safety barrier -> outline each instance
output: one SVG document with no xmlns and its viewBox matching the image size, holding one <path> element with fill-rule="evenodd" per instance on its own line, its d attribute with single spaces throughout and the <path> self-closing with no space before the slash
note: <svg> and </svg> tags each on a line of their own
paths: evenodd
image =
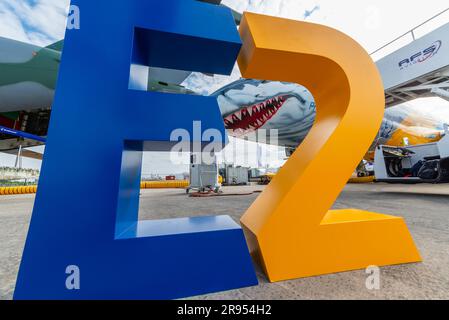
<svg viewBox="0 0 449 320">
<path fill-rule="evenodd" d="M 3 195 L 13 195 L 28 194 L 32 194 L 36 193 L 37 189 L 37 186 L 18 186 L 14 187 L 0 187 L 0 196 Z"/>
<path fill-rule="evenodd" d="M 430 31 L 422 31 L 420 36 L 415 33 L 422 27 L 430 25 L 430 22 L 434 22 L 434 25 L 440 26 L 447 23 L 447 16 L 445 17 L 443 15 L 449 12 L 449 8 L 447 8 L 442 11 L 428 19 L 427 20 L 394 39 L 376 50 L 370 54 L 375 61 L 376 61 L 384 57 L 388 54 L 396 50 L 405 45 L 404 41 L 405 42 L 410 43 L 418 39 L 427 34 Z M 437 18 L 441 17 L 445 18 L 440 24 L 435 24 Z M 401 46 L 396 45 L 394 44 L 398 44 Z M 435 28 L 431 29 L 434 30 Z M 402 42 L 399 41 L 402 40 Z"/>
<path fill-rule="evenodd" d="M 189 181 L 185 180 L 176 180 L 174 181 L 154 181 L 142 182 L 141 185 L 141 189 L 170 189 L 183 188 L 187 188 L 189 185 Z"/>
<path fill-rule="evenodd" d="M 367 177 L 355 177 L 350 179 L 349 182 L 351 184 L 359 184 L 370 183 L 374 183 L 375 181 L 375 177 L 373 176 L 369 176 Z"/>
<path fill-rule="evenodd" d="M 141 183 L 141 189 L 178 189 L 187 188 L 189 185 L 189 181 L 185 180 L 180 180 L 178 181 L 150 181 Z M 37 186 L 20 186 L 18 187 L 0 187 L 0 196 L 5 195 L 14 195 L 31 194 L 35 194 L 37 190 Z"/>
</svg>

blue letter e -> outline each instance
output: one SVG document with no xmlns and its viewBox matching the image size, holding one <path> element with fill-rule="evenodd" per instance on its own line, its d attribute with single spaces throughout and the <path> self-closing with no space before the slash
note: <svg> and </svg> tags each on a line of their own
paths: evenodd
<svg viewBox="0 0 449 320">
<path fill-rule="evenodd" d="M 142 154 L 146 150 L 167 151 L 175 142 L 169 142 L 171 131 L 180 128 L 188 130 L 193 138 L 192 123 L 201 120 L 202 130 L 215 129 L 222 133 L 223 141 L 213 141 L 223 146 L 228 141 L 216 98 L 129 90 L 130 65 L 222 74 L 230 74 L 241 46 L 240 39 L 230 11 L 225 8 L 191 0 L 74 0 L 71 4 L 80 7 L 81 28 L 67 31 L 40 183 L 15 291 L 15 299 L 171 299 L 255 285 L 257 281 L 241 227 L 227 216 L 193 218 L 153 221 L 138 221 L 139 194 Z M 66 287 L 68 266 L 77 268 L 76 286 Z M 191 143 L 209 143 L 201 138 Z"/>
</svg>

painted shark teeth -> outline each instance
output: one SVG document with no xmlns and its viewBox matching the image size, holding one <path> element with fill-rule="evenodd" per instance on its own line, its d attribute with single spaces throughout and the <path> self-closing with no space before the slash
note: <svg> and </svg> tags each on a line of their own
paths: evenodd
<svg viewBox="0 0 449 320">
<path fill-rule="evenodd" d="M 233 130 L 236 135 L 244 135 L 250 132 L 258 130 L 260 128 L 275 115 L 288 98 L 285 96 L 279 96 L 256 104 L 245 107 L 232 114 L 227 116 L 224 120 L 227 130 Z"/>
</svg>

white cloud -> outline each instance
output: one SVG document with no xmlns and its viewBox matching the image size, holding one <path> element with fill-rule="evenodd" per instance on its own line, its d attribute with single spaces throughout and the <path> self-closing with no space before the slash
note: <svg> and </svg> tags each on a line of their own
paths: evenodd
<svg viewBox="0 0 449 320">
<path fill-rule="evenodd" d="M 29 39 L 25 31 L 19 18 L 12 12 L 8 10 L 5 10 L 5 6 L 0 3 L 0 22 L 1 20 L 0 36 L 1 36 L 21 41 L 28 41 Z"/>
<path fill-rule="evenodd" d="M 408 31 L 429 18 L 447 8 L 447 0 L 432 0 L 426 3 L 417 3 L 411 6 L 409 0 L 398 0 L 394 1 L 386 0 L 370 0 L 366 1 L 352 0 L 337 1 L 333 0 L 272 0 L 268 1 L 260 0 L 222 0 L 224 4 L 239 12 L 247 11 L 298 20 L 305 20 L 306 13 L 313 11 L 311 15 L 307 17 L 306 21 L 322 24 L 339 30 L 351 36 L 363 46 L 368 52 L 372 52 L 394 38 Z M 190 89 L 203 94 L 212 92 L 216 89 L 231 82 L 241 75 L 235 70 L 230 78 L 218 76 L 212 78 L 197 74 L 192 75 L 184 84 Z M 416 32 L 417 37 L 422 35 L 449 21 L 449 11 L 433 22 L 419 28 Z M 411 36 L 403 38 L 399 45 L 404 45 L 411 40 Z"/>
<path fill-rule="evenodd" d="M 352 36 L 364 46 L 367 50 L 372 51 L 393 38 L 405 32 L 435 14 L 447 8 L 447 0 L 432 0 L 411 5 L 409 0 L 369 0 L 365 1 L 353 0 L 344 0 L 340 1 L 328 0 L 223 0 L 223 3 L 240 12 L 248 11 L 288 18 L 292 19 L 303 20 L 306 12 L 314 11 L 307 20 L 313 22 L 324 24 L 338 29 Z M 69 4 L 69 0 L 0 0 L 0 17 L 1 21 L 0 36 L 8 37 L 41 45 L 59 40 L 64 36 L 65 16 L 65 11 Z M 422 32 L 429 31 L 422 27 Z M 320 9 L 313 11 L 314 7 Z M 32 27 L 31 31 L 26 27 Z"/>
<path fill-rule="evenodd" d="M 45 46 L 60 40 L 64 37 L 66 14 L 66 9 L 69 4 L 69 0 L 38 0 L 31 2 L 27 1 L 7 0 L 0 0 L 0 19 L 1 23 L 0 36 L 15 39 L 21 41 L 38 45 Z"/>
<path fill-rule="evenodd" d="M 222 2 L 237 11 L 241 12 L 245 11 L 252 12 L 286 18 L 299 20 L 303 20 L 306 16 L 306 12 L 312 13 L 310 17 L 319 14 L 319 10 L 321 1 L 317 0 L 305 0 L 301 1 L 295 0 L 272 0 L 268 1 L 252 0 L 243 1 L 239 0 L 225 0 Z"/>
<path fill-rule="evenodd" d="M 433 97 L 431 98 L 423 98 L 414 100 L 407 103 L 405 105 L 412 110 L 420 112 L 425 115 L 427 115 L 440 121 L 449 124 L 449 102 L 437 97 Z"/>
<path fill-rule="evenodd" d="M 364 1 L 356 0 L 305 0 L 301 1 L 295 0 L 224 0 L 223 3 L 240 12 L 248 11 L 304 21 L 304 12 L 312 10 L 315 6 L 319 6 L 319 10 L 313 13 L 306 21 L 323 24 L 337 29 L 351 36 L 369 51 L 371 52 L 387 42 L 413 28 L 448 7 L 447 0 L 434 0 L 412 3 L 408 0 L 368 0 Z M 449 13 L 433 24 L 429 24 L 430 28 L 435 28 L 440 24 L 448 21 Z M 422 27 L 417 33 L 428 32 L 428 27 Z"/>
<path fill-rule="evenodd" d="M 304 20 L 307 14 L 307 19 L 319 15 L 320 1 L 316 0 L 305 0 L 301 1 L 293 0 L 272 0 L 268 1 L 254 0 L 225 0 L 221 2 L 236 11 L 241 12 L 245 11 L 293 19 L 300 20 Z M 182 84 L 189 89 L 197 93 L 205 95 L 210 94 L 227 84 L 239 79 L 241 75 L 237 65 L 230 76 L 223 76 L 217 75 L 212 77 L 199 73 L 194 73 Z"/>
</svg>

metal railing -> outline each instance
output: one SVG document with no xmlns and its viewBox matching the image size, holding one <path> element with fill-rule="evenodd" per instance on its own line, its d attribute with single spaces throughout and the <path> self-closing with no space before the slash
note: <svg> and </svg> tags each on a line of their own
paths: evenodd
<svg viewBox="0 0 449 320">
<path fill-rule="evenodd" d="M 420 28 L 426 25 L 430 22 L 441 16 L 445 13 L 449 11 L 449 8 L 448 8 L 433 16 L 410 30 L 399 36 L 393 40 L 387 43 L 371 53 L 369 54 L 372 56 L 380 52 L 384 49 L 395 43 L 400 40 L 409 35 L 411 35 L 412 40 L 411 42 L 415 41 L 417 39 L 416 35 L 416 31 Z"/>
</svg>

